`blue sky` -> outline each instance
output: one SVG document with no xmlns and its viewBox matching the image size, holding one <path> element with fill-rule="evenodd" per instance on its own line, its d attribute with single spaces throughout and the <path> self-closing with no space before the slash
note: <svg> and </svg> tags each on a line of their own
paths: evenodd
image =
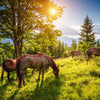
<svg viewBox="0 0 100 100">
<path fill-rule="evenodd" d="M 73 39 L 78 41 L 79 35 L 77 34 L 81 32 L 80 31 L 81 27 L 80 27 L 83 23 L 85 17 L 88 15 L 92 21 L 94 25 L 94 30 L 96 38 L 96 39 L 100 39 L 100 0 L 53 0 L 54 2 L 60 6 L 65 7 L 64 10 L 62 17 L 61 17 L 55 21 L 54 22 L 55 26 L 56 24 L 56 28 L 62 31 L 62 36 L 59 38 L 62 42 L 67 43 L 68 46 L 70 46 L 72 42 Z"/>
<path fill-rule="evenodd" d="M 81 32 L 80 31 L 81 27 L 80 27 L 83 23 L 85 17 L 88 15 L 92 21 L 94 25 L 94 30 L 96 38 L 96 39 L 100 39 L 100 0 L 54 0 L 56 4 L 61 5 L 59 6 L 63 6 L 65 7 L 62 17 L 58 19 L 55 21 L 54 22 L 55 26 L 56 24 L 56 28 L 61 30 L 63 34 L 61 38 L 60 36 L 60 40 L 63 41 L 63 42 L 68 44 L 69 47 L 72 41 L 72 39 L 74 39 L 78 41 L 79 35 L 77 34 Z"/>
</svg>

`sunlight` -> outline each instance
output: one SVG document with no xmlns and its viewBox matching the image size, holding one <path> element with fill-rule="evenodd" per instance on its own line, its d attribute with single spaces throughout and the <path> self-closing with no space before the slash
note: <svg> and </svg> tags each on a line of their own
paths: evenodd
<svg viewBox="0 0 100 100">
<path fill-rule="evenodd" d="M 56 9 L 52 8 L 50 10 L 50 14 L 53 15 L 57 14 L 56 13 Z"/>
</svg>

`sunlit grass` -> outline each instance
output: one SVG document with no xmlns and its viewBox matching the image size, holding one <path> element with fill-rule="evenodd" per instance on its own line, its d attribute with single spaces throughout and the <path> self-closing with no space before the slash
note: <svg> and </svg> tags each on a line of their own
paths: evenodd
<svg viewBox="0 0 100 100">
<path fill-rule="evenodd" d="M 6 73 L 4 76 L 4 82 L 2 86 L 0 83 L 0 100 L 100 100 L 100 58 L 98 57 L 88 62 L 88 65 L 87 63 L 83 58 L 79 59 L 72 59 L 70 56 L 69 58 L 65 58 L 57 59 L 55 61 L 57 65 L 59 65 L 60 72 L 60 76 L 59 79 L 55 79 L 51 68 L 47 71 L 45 72 L 44 77 L 44 82 L 42 85 L 40 81 L 38 84 L 37 80 L 38 76 L 38 72 L 34 72 L 33 76 L 31 73 L 33 71 L 30 69 L 28 69 L 28 73 L 26 77 L 25 75 L 26 86 L 22 86 L 22 88 L 20 89 L 18 89 L 18 83 L 16 80 L 15 72 L 11 73 L 11 77 L 12 81 L 9 83 L 7 80 Z M 0 69 L 0 74 L 1 72 L 1 67 Z"/>
</svg>

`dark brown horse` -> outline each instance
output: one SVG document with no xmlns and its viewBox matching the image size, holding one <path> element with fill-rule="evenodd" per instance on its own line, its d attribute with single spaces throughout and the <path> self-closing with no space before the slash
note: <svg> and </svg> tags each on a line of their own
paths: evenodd
<svg viewBox="0 0 100 100">
<path fill-rule="evenodd" d="M 3 61 L 2 66 L 1 81 L 2 84 L 3 82 L 3 77 L 4 71 L 8 72 L 7 78 L 8 76 L 8 81 L 10 81 L 9 75 L 10 77 L 10 72 L 17 70 L 16 69 L 16 59 L 12 60 L 14 59 L 7 59 Z"/>
<path fill-rule="evenodd" d="M 90 61 L 88 60 L 93 59 L 93 56 L 92 55 L 96 56 L 100 56 L 100 47 L 96 48 L 97 47 L 90 47 L 92 48 L 88 48 L 86 51 L 87 61 Z"/>
<path fill-rule="evenodd" d="M 82 55 L 81 54 L 80 51 L 78 51 L 74 50 L 70 52 L 72 57 L 72 58 L 78 56 Z"/>
<path fill-rule="evenodd" d="M 15 58 L 17 59 L 7 59 L 3 61 L 2 66 L 1 80 L 1 83 L 3 83 L 3 76 L 5 71 L 8 73 L 7 78 L 8 76 L 8 81 L 10 81 L 10 77 L 9 79 L 10 75 L 10 72 L 15 71 L 16 71 L 16 60 L 20 58 Z M 21 59 L 23 59 L 28 56 L 27 54 L 22 56 L 21 55 Z"/>
<path fill-rule="evenodd" d="M 43 53 L 39 53 L 41 54 L 33 55 L 29 55 L 24 59 L 19 59 L 17 60 L 17 64 L 16 69 L 17 67 L 17 73 L 19 80 L 19 85 L 17 86 L 21 87 L 21 84 L 23 80 L 23 85 L 25 85 L 24 76 L 26 74 L 27 70 L 27 68 L 30 68 L 39 70 L 38 82 L 40 79 L 41 71 L 42 73 L 42 81 L 43 83 L 44 74 L 44 70 L 48 69 L 50 65 L 53 70 L 53 72 L 57 79 L 59 76 L 59 70 L 52 58 L 51 58 L 47 55 Z"/>
</svg>

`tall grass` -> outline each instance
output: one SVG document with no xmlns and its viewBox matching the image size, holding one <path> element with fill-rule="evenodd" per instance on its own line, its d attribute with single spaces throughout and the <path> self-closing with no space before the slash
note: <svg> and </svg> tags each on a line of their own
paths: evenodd
<svg viewBox="0 0 100 100">
<path fill-rule="evenodd" d="M 45 72 L 44 77 L 44 82 L 42 85 L 41 82 L 37 82 L 38 74 L 38 72 L 34 72 L 33 76 L 32 74 L 31 76 L 31 69 L 28 69 L 28 73 L 26 77 L 25 75 L 26 86 L 24 86 L 20 89 L 18 89 L 18 83 L 16 80 L 15 72 L 11 73 L 11 77 L 12 81 L 10 82 L 7 81 L 6 73 L 4 76 L 4 80 L 3 84 L 4 85 L 0 84 L 0 100 L 100 100 L 100 59 L 97 57 L 94 59 L 88 62 L 88 65 L 87 63 L 83 58 L 79 59 L 72 59 L 70 56 L 69 58 L 65 58 L 57 59 L 55 61 L 58 66 L 59 64 L 60 73 L 59 71 L 60 76 L 59 79 L 56 79 L 55 76 L 54 76 L 51 68 L 49 68 L 49 70 Z M 1 74 L 1 70 L 0 68 L 0 72 Z"/>
</svg>

